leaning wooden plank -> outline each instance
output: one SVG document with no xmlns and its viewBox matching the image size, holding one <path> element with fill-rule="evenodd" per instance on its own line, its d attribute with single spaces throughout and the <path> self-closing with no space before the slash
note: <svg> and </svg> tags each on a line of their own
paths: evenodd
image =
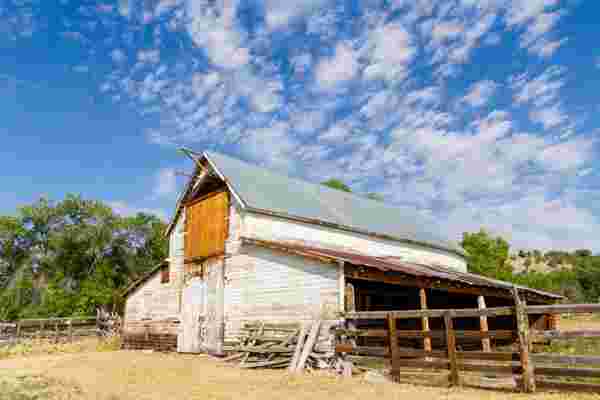
<svg viewBox="0 0 600 400">
<path fill-rule="evenodd" d="M 239 353 L 220 359 L 220 361 L 225 362 L 227 362 L 241 359 L 242 358 L 245 356 L 245 353 Z"/>
<path fill-rule="evenodd" d="M 398 367 L 425 368 L 442 369 L 448 369 L 451 363 L 447 360 L 433 360 L 431 361 L 419 360 L 399 359 L 396 363 L 397 368 Z"/>
<path fill-rule="evenodd" d="M 248 369 L 257 368 L 271 367 L 280 366 L 286 366 L 290 363 L 291 359 L 287 358 L 289 359 L 281 360 L 264 361 L 242 364 L 244 365 L 240 365 L 240 368 Z"/>
<path fill-rule="evenodd" d="M 294 372 L 299 373 L 303 371 L 304 367 L 309 355 L 312 351 L 320 330 L 321 324 L 321 320 L 316 320 L 313 324 L 310 332 L 303 349 Z"/>
<path fill-rule="evenodd" d="M 300 331 L 295 349 L 291 362 L 289 366 L 289 372 L 294 372 L 295 370 L 301 355 L 302 349 L 304 345 L 306 337 L 307 330 L 305 325 L 303 325 L 300 330 Z"/>
</svg>

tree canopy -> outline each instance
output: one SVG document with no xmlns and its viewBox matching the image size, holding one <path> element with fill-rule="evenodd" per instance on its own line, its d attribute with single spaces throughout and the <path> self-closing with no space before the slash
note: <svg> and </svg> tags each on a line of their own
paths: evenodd
<svg viewBox="0 0 600 400">
<path fill-rule="evenodd" d="M 333 189 L 339 190 L 350 193 L 352 192 L 351 188 L 343 182 L 341 180 L 332 178 L 328 180 L 321 183 L 323 185 L 329 187 Z"/>
<path fill-rule="evenodd" d="M 93 313 L 97 306 L 119 307 L 119 292 L 131 282 L 167 257 L 167 239 L 163 234 L 166 225 L 155 216 L 143 214 L 127 217 L 117 215 L 106 205 L 98 201 L 86 200 L 76 195 L 69 195 L 60 202 L 52 202 L 44 198 L 19 209 L 16 217 L 0 217 L 0 320 L 28 317 L 64 316 Z"/>
</svg>

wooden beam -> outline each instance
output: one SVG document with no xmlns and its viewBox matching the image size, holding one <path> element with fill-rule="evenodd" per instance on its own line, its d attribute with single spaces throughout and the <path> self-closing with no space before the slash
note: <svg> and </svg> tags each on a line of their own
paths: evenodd
<svg viewBox="0 0 600 400">
<path fill-rule="evenodd" d="M 294 372 L 299 373 L 303 372 L 305 364 L 313 348 L 315 343 L 317 340 L 321 325 L 321 320 L 316 320 L 312 325 L 311 330 L 305 343 L 297 365 Z"/>
<path fill-rule="evenodd" d="M 306 326 L 303 324 L 301 328 L 300 332 L 293 357 L 290 364 L 288 368 L 288 372 L 293 373 L 295 372 L 297 364 L 301 354 L 305 341 L 307 330 Z"/>
<path fill-rule="evenodd" d="M 456 340 L 454 332 L 453 321 L 454 315 L 452 311 L 447 311 L 444 315 L 446 334 L 448 357 L 450 364 L 450 371 L 449 380 L 451 385 L 455 386 L 460 384 L 458 364 L 456 350 Z"/>
<path fill-rule="evenodd" d="M 480 316 L 480 332 L 484 333 L 488 332 L 488 321 L 487 316 Z M 489 338 L 482 338 L 482 348 L 484 352 L 491 352 L 491 344 Z M 478 296 L 478 309 L 482 310 L 486 309 L 486 304 L 484 296 Z"/>
<path fill-rule="evenodd" d="M 420 288 L 419 291 L 420 302 L 421 310 L 428 310 L 427 301 L 427 294 L 425 288 Z M 426 315 L 421 318 L 422 325 L 422 329 L 424 333 L 428 333 L 430 330 L 429 319 Z M 424 351 L 432 351 L 432 345 L 430 337 L 425 337 L 423 341 L 424 345 Z"/>
<path fill-rule="evenodd" d="M 498 307 L 494 308 L 487 308 L 483 310 L 475 309 L 460 309 L 454 310 L 455 316 L 457 318 L 488 316 L 513 316 L 515 311 L 513 307 Z M 442 318 L 447 311 L 448 310 L 440 309 L 435 310 L 419 310 L 397 311 L 393 312 L 397 319 L 406 319 L 421 318 L 425 316 L 432 318 Z M 350 319 L 386 319 L 389 312 L 387 311 L 373 311 L 369 312 L 351 312 L 345 313 L 344 317 Z"/>
<path fill-rule="evenodd" d="M 338 261 L 338 311 L 342 313 L 346 311 L 346 303 L 345 299 L 346 295 L 345 290 L 346 290 L 345 275 L 344 269 L 345 269 L 345 261 Z"/>
<path fill-rule="evenodd" d="M 600 304 L 569 304 L 565 305 L 531 306 L 526 307 L 527 314 L 554 314 L 577 313 L 600 313 Z"/>
<path fill-rule="evenodd" d="M 536 392 L 534 367 L 530 358 L 530 354 L 529 321 L 525 303 L 521 301 L 517 288 L 513 286 L 513 295 L 515 303 L 516 315 L 519 340 L 519 348 L 522 371 L 522 388 L 524 392 L 529 393 Z"/>
</svg>

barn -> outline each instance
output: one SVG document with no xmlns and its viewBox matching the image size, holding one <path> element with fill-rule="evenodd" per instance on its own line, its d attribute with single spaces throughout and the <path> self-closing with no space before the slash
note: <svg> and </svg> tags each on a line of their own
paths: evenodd
<svg viewBox="0 0 600 400">
<path fill-rule="evenodd" d="M 244 323 L 255 321 L 282 322 L 301 322 L 315 319 L 338 320 L 347 312 L 434 308 L 438 309 L 512 305 L 512 285 L 468 273 L 464 251 L 456 244 L 434 234 L 436 227 L 426 224 L 414 215 L 381 202 L 296 179 L 217 153 L 195 153 L 196 168 L 177 203 L 173 219 L 168 228 L 169 242 L 169 258 L 126 290 L 125 312 L 123 337 L 125 346 L 176 350 L 180 352 L 223 354 L 225 343 L 237 337 Z M 550 304 L 559 300 L 560 296 L 519 286 L 520 295 L 531 304 Z M 531 322 L 546 325 L 553 323 L 551 317 Z"/>
</svg>

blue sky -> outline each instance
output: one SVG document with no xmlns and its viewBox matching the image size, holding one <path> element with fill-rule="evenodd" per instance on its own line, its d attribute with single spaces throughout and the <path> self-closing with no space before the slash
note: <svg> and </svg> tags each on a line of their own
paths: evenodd
<svg viewBox="0 0 600 400">
<path fill-rule="evenodd" d="M 386 200 L 430 219 L 431 229 L 457 240 L 462 232 L 486 228 L 509 239 L 516 248 L 568 249 L 591 248 L 600 252 L 600 115 L 600 48 L 597 44 L 600 4 L 594 1 L 525 0 L 388 0 L 384 1 L 328 0 L 162 0 L 76 1 L 6 0 L 0 4 L 0 213 L 14 213 L 15 208 L 44 195 L 57 200 L 71 192 L 110 202 L 120 213 L 153 212 L 167 218 L 185 178 L 174 174 L 192 167 L 176 150 L 179 146 L 219 151 L 313 181 L 336 177 L 348 182 L 356 192 L 380 192 Z"/>
</svg>

